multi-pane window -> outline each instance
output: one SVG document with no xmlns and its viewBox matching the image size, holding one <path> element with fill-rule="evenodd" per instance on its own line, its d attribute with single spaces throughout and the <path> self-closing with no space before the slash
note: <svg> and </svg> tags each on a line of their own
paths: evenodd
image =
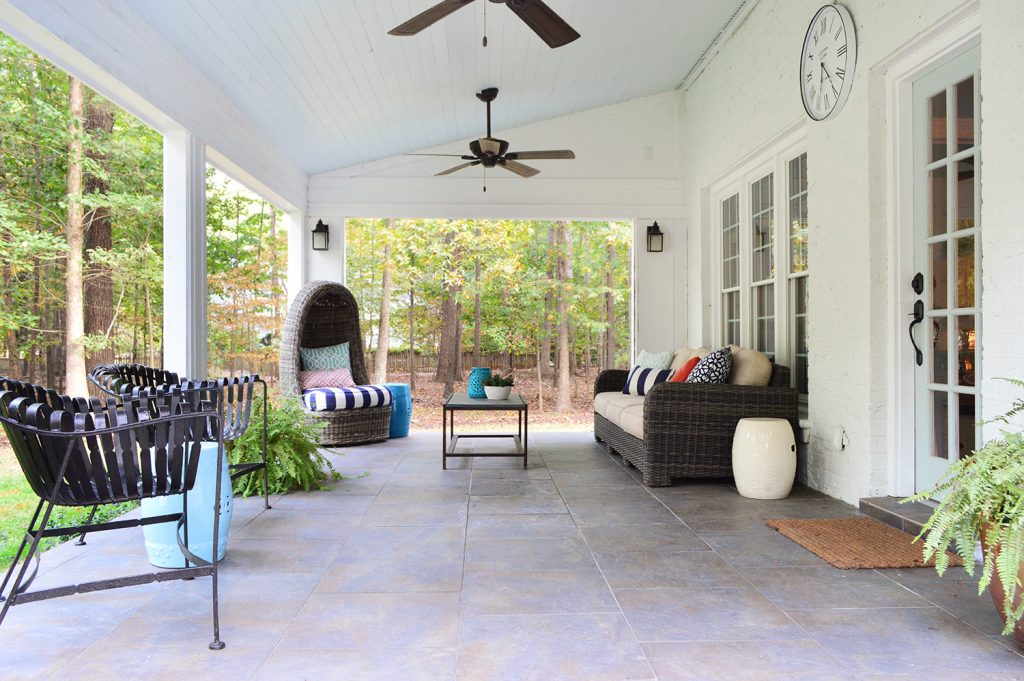
<svg viewBox="0 0 1024 681">
<path fill-rule="evenodd" d="M 774 173 L 769 173 L 750 186 L 751 242 L 751 297 L 752 301 L 753 343 L 754 348 L 774 358 L 775 353 L 774 248 Z"/>
<path fill-rule="evenodd" d="M 722 344 L 736 344 L 755 348 L 790 368 L 793 384 L 804 395 L 808 389 L 807 299 L 808 281 L 808 178 L 806 153 L 789 152 L 777 154 L 722 184 L 720 191 L 716 191 L 720 234 L 720 295 L 718 327 Z"/>
<path fill-rule="evenodd" d="M 807 155 L 804 153 L 788 161 L 789 242 L 790 246 L 789 280 L 790 300 L 790 343 L 794 384 L 802 395 L 808 393 L 807 311 L 808 247 L 807 170 Z"/>
<path fill-rule="evenodd" d="M 722 305 L 723 339 L 725 344 L 740 344 L 740 230 L 739 195 L 735 194 L 722 202 Z"/>
</svg>

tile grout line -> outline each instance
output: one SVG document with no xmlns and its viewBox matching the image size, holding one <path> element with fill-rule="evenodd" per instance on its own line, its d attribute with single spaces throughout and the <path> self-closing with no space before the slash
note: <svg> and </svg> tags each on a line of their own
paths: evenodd
<svg viewBox="0 0 1024 681">
<path fill-rule="evenodd" d="M 639 483 L 648 494 L 655 499 L 678 520 L 686 529 L 690 531 L 712 551 L 715 555 L 732 569 L 746 583 L 771 606 L 776 609 L 800 631 L 804 633 L 808 639 L 814 641 L 830 659 L 834 660 L 838 669 L 847 669 L 847 665 L 829 651 L 787 612 L 778 606 L 759 588 L 735 566 L 724 558 L 720 553 L 687 524 L 684 520 L 647 486 Z M 599 444 L 599 446 L 610 459 L 612 455 L 609 450 Z M 626 465 L 624 458 L 622 465 Z"/>
<path fill-rule="evenodd" d="M 632 624 L 626 616 L 619 600 L 585 535 L 571 512 L 562 494 L 561 490 L 556 481 L 555 486 L 572 522 L 588 551 L 610 594 L 618 609 L 618 613 L 626 624 L 637 645 L 643 659 L 650 670 L 653 681 L 658 681 L 659 677 L 644 648 Z"/>
<path fill-rule="evenodd" d="M 263 669 L 270 658 L 279 648 L 281 642 L 291 629 L 295 622 L 295 620 L 302 611 L 310 602 L 313 596 L 317 593 L 317 589 L 326 577 L 329 566 L 319 577 L 310 592 L 303 601 L 289 621 L 288 625 L 284 628 L 260 663 L 255 669 L 250 678 L 256 678 Z M 354 529 L 345 539 L 342 543 L 340 548 L 343 549 L 362 525 L 362 522 L 369 508 L 375 502 L 371 502 L 363 512 L 359 522 Z M 375 501 L 380 493 L 387 484 L 386 482 L 377 493 L 373 495 Z M 278 501 L 288 495 L 287 493 L 279 497 Z M 259 515 L 266 512 L 268 509 L 264 509 Z M 273 507 L 269 510 L 274 510 Z"/>
</svg>

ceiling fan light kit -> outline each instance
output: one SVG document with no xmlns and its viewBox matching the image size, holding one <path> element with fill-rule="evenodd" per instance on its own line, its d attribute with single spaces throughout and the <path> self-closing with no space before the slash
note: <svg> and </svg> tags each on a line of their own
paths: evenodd
<svg viewBox="0 0 1024 681">
<path fill-rule="evenodd" d="M 485 168 L 500 167 L 526 179 L 538 174 L 539 170 L 518 161 L 521 160 L 556 160 L 575 159 L 573 150 L 539 150 L 514 152 L 508 151 L 510 145 L 508 141 L 496 138 L 492 135 L 491 120 L 491 103 L 497 98 L 498 88 L 491 87 L 484 89 L 475 96 L 487 105 L 486 124 L 486 135 L 469 143 L 471 155 L 435 154 L 408 154 L 419 156 L 458 157 L 465 162 L 439 172 L 434 176 L 445 176 L 470 167 L 481 165 Z"/>
</svg>

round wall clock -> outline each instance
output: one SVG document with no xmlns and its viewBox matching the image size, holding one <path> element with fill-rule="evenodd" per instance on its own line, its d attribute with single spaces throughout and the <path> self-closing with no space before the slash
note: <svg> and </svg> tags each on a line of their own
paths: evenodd
<svg viewBox="0 0 1024 681">
<path fill-rule="evenodd" d="M 808 27 L 804 40 L 800 63 L 800 85 L 803 104 L 809 117 L 817 121 L 827 120 L 841 111 L 849 96 L 852 87 L 857 55 L 855 29 L 849 10 L 839 5 L 832 4 L 821 7 L 814 16 Z"/>
</svg>

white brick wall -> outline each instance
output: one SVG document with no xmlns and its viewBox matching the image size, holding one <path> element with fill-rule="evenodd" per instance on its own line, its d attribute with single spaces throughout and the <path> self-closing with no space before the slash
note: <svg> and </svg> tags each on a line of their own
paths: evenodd
<svg viewBox="0 0 1024 681">
<path fill-rule="evenodd" d="M 807 123 L 811 275 L 809 291 L 810 415 L 814 428 L 803 474 L 810 485 L 851 502 L 863 496 L 887 493 L 887 401 L 891 368 L 888 314 L 888 237 L 886 219 L 886 140 L 884 62 L 916 35 L 964 4 L 959 0 L 845 0 L 856 25 L 859 52 L 854 88 L 843 112 L 827 123 Z M 694 84 L 683 93 L 680 111 L 681 144 L 690 215 L 689 342 L 711 342 L 710 305 L 717 300 L 708 272 L 710 207 L 704 188 L 721 173 L 804 116 L 799 94 L 796 67 L 806 25 L 822 3 L 818 0 L 761 0 Z M 1001 112 L 1002 130 L 1013 129 L 1020 152 L 1022 111 L 1020 66 L 1018 18 L 1016 60 L 1005 56 L 1004 79 L 1015 78 L 1016 104 L 1002 103 L 997 110 L 985 101 L 985 112 Z M 1024 321 L 1017 313 L 999 322 L 986 320 L 985 332 L 1005 337 L 1024 331 Z M 1004 150 L 1004 188 L 1016 182 L 1016 195 L 1021 195 L 1021 155 Z M 1024 4 L 1017 0 L 985 0 L 984 10 L 996 24 Z M 1006 239 L 1012 230 L 1020 231 L 1020 204 L 1005 208 L 1001 233 L 982 230 L 986 237 Z M 831 447 L 832 430 L 844 426 L 851 444 L 842 452 Z M 1006 339 L 1003 354 L 1020 362 L 1024 352 Z M 987 271 L 1005 287 L 1006 268 Z M 1006 370 L 1021 376 L 1020 366 L 1005 361 Z M 1020 300 L 1019 288 L 1005 300 L 1008 306 Z M 989 180 L 991 157 L 986 155 L 983 176 Z M 1008 167 L 1016 160 L 1016 174 Z"/>
<path fill-rule="evenodd" d="M 984 0 L 982 7 L 982 200 L 981 233 L 983 270 L 982 291 L 982 411 L 987 420 L 1005 411 L 1014 398 L 1024 396 L 1024 391 L 995 379 L 999 377 L 1024 378 L 1024 75 L 1021 70 L 1024 60 L 1024 3 L 1019 0 Z M 999 426 L 991 425 L 985 427 L 985 438 L 997 436 Z"/>
</svg>

